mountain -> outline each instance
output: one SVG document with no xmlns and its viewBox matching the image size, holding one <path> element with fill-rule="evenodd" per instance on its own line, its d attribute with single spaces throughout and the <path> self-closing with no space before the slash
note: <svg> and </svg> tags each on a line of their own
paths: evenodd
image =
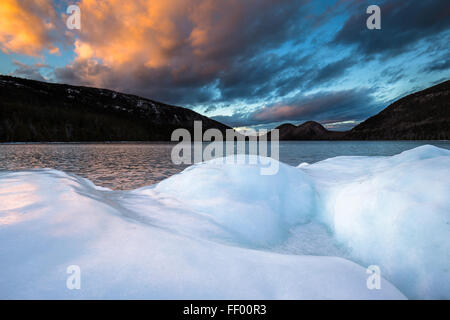
<svg viewBox="0 0 450 320">
<path fill-rule="evenodd" d="M 193 133 L 193 122 L 197 120 L 202 121 L 203 130 L 215 127 L 223 132 L 229 127 L 199 114 L 189 109 L 169 105 L 133 95 L 120 93 L 110 90 L 43 82 L 7 76 L 0 75 L 0 142 L 59 141 L 63 142 L 78 141 L 152 141 L 159 140 L 170 141 L 171 133 L 178 128 L 184 128 Z"/>
<path fill-rule="evenodd" d="M 393 103 L 376 115 L 369 118 L 346 133 L 345 139 L 372 140 L 427 140 L 450 139 L 450 80 L 444 82 L 424 90 L 409 95 Z"/>
<path fill-rule="evenodd" d="M 290 123 L 281 125 L 275 128 L 279 130 L 279 136 L 280 140 L 336 140 L 342 138 L 344 132 L 330 131 L 323 127 L 320 123 L 313 121 L 308 121 L 300 125 L 296 126 Z"/>
<path fill-rule="evenodd" d="M 320 124 L 313 121 L 309 121 L 297 126 L 289 123 L 281 125 L 275 129 L 279 129 L 280 140 L 446 140 L 450 139 L 450 79 L 432 87 L 409 95 L 402 98 L 393 103 L 376 115 L 369 118 L 349 131 L 343 132 L 329 131 Z"/>
<path fill-rule="evenodd" d="M 169 105 L 133 95 L 121 93 L 105 89 L 50 83 L 0 75 L 0 142 L 64 141 L 170 141 L 171 133 L 178 128 L 185 128 L 192 133 L 194 120 L 202 121 L 203 130 L 216 128 L 223 132 L 230 127 L 188 109 Z M 289 123 L 279 126 L 280 140 L 389 140 L 450 139 L 450 80 L 424 90 L 411 94 L 393 103 L 379 113 L 346 132 L 329 131 L 317 122 L 309 121 L 297 126 Z"/>
</svg>

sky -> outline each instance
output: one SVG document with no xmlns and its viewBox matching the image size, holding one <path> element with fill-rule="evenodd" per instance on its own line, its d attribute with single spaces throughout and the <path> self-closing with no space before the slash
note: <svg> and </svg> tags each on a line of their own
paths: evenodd
<svg viewBox="0 0 450 320">
<path fill-rule="evenodd" d="M 139 0 L 134 1 L 112 0 L 0 0 L 0 73 L 43 81 L 108 88 L 191 109 L 235 128 L 269 129 L 284 123 L 299 124 L 309 120 L 318 121 L 331 130 L 347 130 L 383 109 L 398 98 L 446 80 L 450 79 L 450 2 L 446 0 L 389 0 L 385 1 L 341 0 Z M 369 5 L 378 5 L 381 10 L 381 29 L 369 30 L 365 24 L 369 16 L 365 11 Z M 73 4 L 80 8 L 81 29 L 69 29 L 66 24 L 68 6 Z"/>
</svg>

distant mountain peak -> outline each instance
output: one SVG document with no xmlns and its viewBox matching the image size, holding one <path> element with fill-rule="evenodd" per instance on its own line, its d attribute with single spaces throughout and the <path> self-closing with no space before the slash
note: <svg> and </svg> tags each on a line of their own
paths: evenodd
<svg viewBox="0 0 450 320">
<path fill-rule="evenodd" d="M 280 125 L 274 129 L 282 129 L 293 128 L 298 127 L 293 124 L 289 123 L 285 123 L 285 124 Z"/>
<path fill-rule="evenodd" d="M 297 126 L 290 123 L 283 124 L 277 127 L 279 134 L 280 140 L 333 140 L 337 139 L 341 137 L 342 133 L 328 130 L 319 123 L 315 121 L 307 121 Z"/>
<path fill-rule="evenodd" d="M 312 126 L 323 127 L 321 123 L 320 125 L 320 123 L 315 121 L 314 121 L 311 120 L 307 121 L 297 126 Z"/>
</svg>

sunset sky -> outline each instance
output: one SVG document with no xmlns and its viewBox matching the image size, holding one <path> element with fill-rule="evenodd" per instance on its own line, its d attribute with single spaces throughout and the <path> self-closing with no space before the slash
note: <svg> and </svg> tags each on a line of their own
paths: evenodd
<svg viewBox="0 0 450 320">
<path fill-rule="evenodd" d="M 234 127 L 271 128 L 286 121 L 296 124 L 313 119 L 333 129 L 344 130 L 377 113 L 397 98 L 450 78 L 450 4 L 449 0 L 421 1 L 407 0 L 379 1 L 341 0 L 337 1 L 279 0 L 108 0 L 83 0 L 79 1 L 51 0 L 0 0 L 0 73 L 53 82 L 101 87 L 139 95 L 162 102 L 187 107 Z M 366 7 L 375 3 L 381 7 L 381 30 L 368 30 L 366 26 Z M 66 26 L 66 9 L 71 4 L 77 4 L 81 10 L 81 30 L 69 30 Z"/>
</svg>

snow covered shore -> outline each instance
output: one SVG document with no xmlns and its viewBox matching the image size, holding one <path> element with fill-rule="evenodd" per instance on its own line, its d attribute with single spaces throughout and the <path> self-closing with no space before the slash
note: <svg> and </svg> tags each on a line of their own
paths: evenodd
<svg viewBox="0 0 450 320">
<path fill-rule="evenodd" d="M 431 146 L 422 146 L 391 157 L 336 157 L 310 165 L 303 164 L 296 168 L 281 163 L 277 175 L 261 176 L 258 165 L 242 164 L 225 164 L 219 159 L 196 165 L 155 185 L 129 191 L 113 191 L 97 187 L 84 178 L 49 169 L 9 172 L 0 172 L 0 299 L 24 298 L 95 299 L 99 298 L 188 299 L 349 299 L 450 298 L 450 151 Z M 380 290 L 369 290 L 366 285 L 368 265 L 379 265 L 383 277 Z M 67 268 L 72 264 L 81 268 L 81 290 L 70 290 L 66 288 Z"/>
</svg>

